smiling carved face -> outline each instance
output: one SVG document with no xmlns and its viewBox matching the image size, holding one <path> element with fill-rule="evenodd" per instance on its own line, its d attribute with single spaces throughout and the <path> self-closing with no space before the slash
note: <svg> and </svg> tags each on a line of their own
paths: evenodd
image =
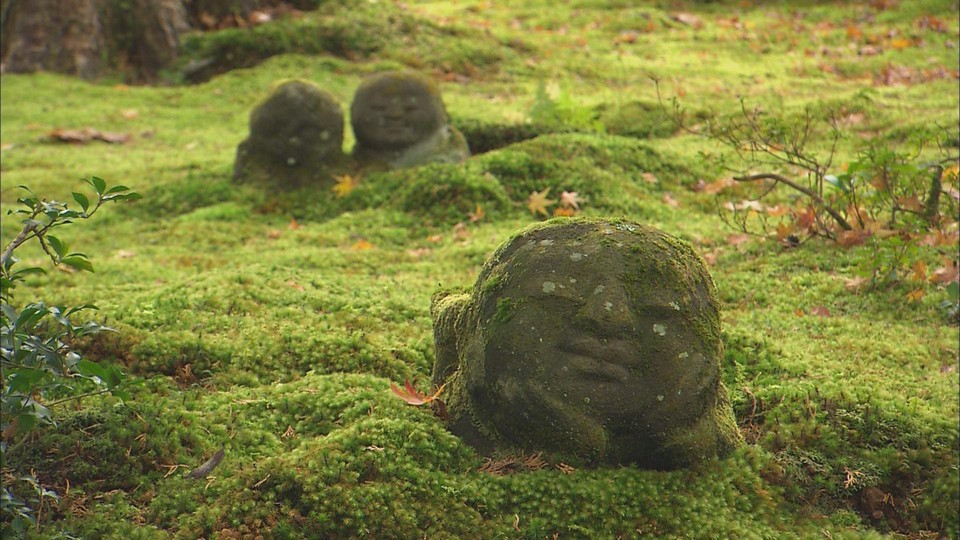
<svg viewBox="0 0 960 540">
<path fill-rule="evenodd" d="M 719 384 L 719 315 L 715 305 L 712 281 L 689 246 L 649 227 L 613 222 L 575 222 L 546 228 L 519 237 L 501 249 L 479 278 L 474 297 L 478 300 L 476 335 L 467 340 L 459 365 L 476 418 L 506 440 L 527 449 L 571 449 L 580 456 L 611 462 L 640 462 L 658 466 L 657 455 L 669 435 L 678 428 L 695 425 L 714 412 Z"/>
<path fill-rule="evenodd" d="M 446 123 L 446 113 L 438 91 L 429 80 L 409 73 L 387 72 L 373 77 L 364 82 L 358 89 L 351 107 L 351 122 L 358 144 L 366 148 L 377 150 L 401 150 L 428 138 Z"/>
</svg>

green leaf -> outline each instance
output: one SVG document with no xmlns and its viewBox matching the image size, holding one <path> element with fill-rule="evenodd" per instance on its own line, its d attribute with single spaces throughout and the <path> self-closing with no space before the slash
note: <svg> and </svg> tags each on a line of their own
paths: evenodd
<svg viewBox="0 0 960 540">
<path fill-rule="evenodd" d="M 59 259 L 63 259 L 67 253 L 68 245 L 57 237 L 52 235 L 46 235 L 44 238 L 46 242 L 54 251 Z"/>
<path fill-rule="evenodd" d="M 109 378 L 108 370 L 101 366 L 97 363 L 86 359 L 82 359 L 77 363 L 76 368 L 77 373 L 90 378 L 96 378 L 105 383 Z"/>
<path fill-rule="evenodd" d="M 89 207 L 89 200 L 83 193 L 73 192 L 72 195 L 74 199 L 81 207 L 85 214 Z"/>
<path fill-rule="evenodd" d="M 960 282 L 953 281 L 946 288 L 949 298 L 955 302 L 960 301 Z"/>
<path fill-rule="evenodd" d="M 92 265 L 85 255 L 80 253 L 73 253 L 61 259 L 61 263 L 79 270 L 93 272 L 94 270 Z"/>
<path fill-rule="evenodd" d="M 98 195 L 103 195 L 106 188 L 106 182 L 102 179 L 96 176 L 92 176 L 88 182 L 93 186 L 96 191 Z"/>
<path fill-rule="evenodd" d="M 131 190 L 127 187 L 122 185 L 118 185 L 109 189 L 104 195 L 108 195 L 122 192 Z"/>
</svg>

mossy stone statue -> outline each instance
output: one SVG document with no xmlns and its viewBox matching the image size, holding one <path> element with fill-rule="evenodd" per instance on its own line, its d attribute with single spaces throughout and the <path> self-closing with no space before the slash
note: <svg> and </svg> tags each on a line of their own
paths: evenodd
<svg viewBox="0 0 960 540">
<path fill-rule="evenodd" d="M 395 169 L 411 167 L 428 163 L 460 163 L 469 156 L 468 146 L 462 134 L 448 123 L 448 117 L 437 86 L 434 82 L 417 73 L 392 71 L 377 74 L 366 79 L 357 90 L 351 106 L 351 123 L 356 141 L 353 157 L 362 167 Z"/>
<path fill-rule="evenodd" d="M 716 288 L 702 260 L 688 243 L 653 228 L 626 221 L 559 219 L 528 228 L 501 246 L 485 265 L 470 293 L 436 293 L 431 307 L 437 354 L 433 383 L 447 385 L 444 392 L 451 430 L 484 453 L 496 451 L 540 451 L 580 463 L 635 464 L 644 468 L 673 469 L 726 453 L 742 441 L 720 375 L 722 348 Z"/>
<path fill-rule="evenodd" d="M 233 179 L 240 181 L 256 181 L 276 187 L 298 187 L 332 185 L 334 173 L 345 165 L 346 159 L 342 151 L 344 124 L 344 117 L 340 106 L 332 95 L 307 81 L 291 80 L 281 84 L 251 112 L 249 137 L 238 146 Z"/>
</svg>

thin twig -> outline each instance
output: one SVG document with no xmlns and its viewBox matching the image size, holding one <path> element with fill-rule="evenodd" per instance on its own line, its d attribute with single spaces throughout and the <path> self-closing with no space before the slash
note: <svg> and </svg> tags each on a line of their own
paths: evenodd
<svg viewBox="0 0 960 540">
<path fill-rule="evenodd" d="M 207 461 L 199 467 L 186 475 L 188 478 L 200 479 L 204 478 L 211 473 L 216 466 L 221 462 L 224 457 L 224 449 L 222 448 L 217 452 Z"/>
<path fill-rule="evenodd" d="M 24 227 L 14 240 L 10 242 L 0 257 L 0 266 L 6 267 L 7 261 L 11 258 L 13 251 L 26 241 L 29 237 L 29 235 L 35 231 L 38 226 L 38 223 L 31 223 L 24 226 Z"/>
<path fill-rule="evenodd" d="M 826 203 L 817 193 L 794 182 L 780 175 L 773 173 L 760 173 L 746 176 L 734 177 L 733 180 L 740 182 L 745 182 L 761 180 L 773 180 L 784 184 L 806 195 L 812 199 L 822 208 L 845 230 L 851 230 L 853 229 L 847 221 L 835 210 Z"/>
</svg>

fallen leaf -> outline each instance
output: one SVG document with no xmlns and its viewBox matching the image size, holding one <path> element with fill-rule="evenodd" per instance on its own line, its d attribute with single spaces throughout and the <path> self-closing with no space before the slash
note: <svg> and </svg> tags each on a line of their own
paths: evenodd
<svg viewBox="0 0 960 540">
<path fill-rule="evenodd" d="M 657 184 L 659 181 L 657 177 L 653 174 L 648 172 L 641 173 L 641 179 L 646 182 L 652 184 Z M 702 183 L 702 179 L 698 181 Z"/>
<path fill-rule="evenodd" d="M 550 190 L 549 187 L 541 191 L 535 191 L 531 192 L 528 202 L 528 208 L 534 216 L 539 213 L 544 216 L 550 216 L 546 208 L 556 203 L 556 201 L 547 198 Z"/>
<path fill-rule="evenodd" d="M 561 462 L 556 465 L 556 468 L 565 474 L 572 474 L 574 473 L 576 469 L 575 468 L 571 466 Z"/>
<path fill-rule="evenodd" d="M 296 220 L 296 219 L 291 217 L 290 221 L 288 225 L 288 229 L 292 230 L 296 230 L 300 228 L 301 226 Z"/>
<path fill-rule="evenodd" d="M 49 138 L 57 141 L 71 143 L 84 143 L 92 139 L 92 128 L 76 129 L 67 129 L 57 128 L 47 134 Z"/>
<path fill-rule="evenodd" d="M 854 246 L 863 244 L 872 234 L 871 232 L 863 229 L 859 229 L 855 230 L 848 230 L 840 232 L 837 236 L 836 243 L 841 246 L 847 248 Z"/>
<path fill-rule="evenodd" d="M 794 232 L 794 225 L 791 223 L 781 223 L 777 225 L 776 234 L 777 240 L 782 241 L 784 240 Z"/>
<path fill-rule="evenodd" d="M 805 230 L 812 230 L 816 223 L 816 214 L 812 207 L 807 207 L 796 215 L 795 222 L 798 229 Z"/>
<path fill-rule="evenodd" d="M 356 188 L 360 181 L 360 177 L 347 174 L 335 176 L 336 183 L 332 188 L 337 197 L 340 198 L 347 196 Z"/>
<path fill-rule="evenodd" d="M 703 259 L 711 266 L 715 265 L 718 259 L 719 255 L 722 251 L 722 248 L 718 248 L 702 254 Z"/>
<path fill-rule="evenodd" d="M 831 312 L 827 307 L 823 306 L 815 306 L 809 310 L 811 314 L 820 317 L 831 317 Z"/>
<path fill-rule="evenodd" d="M 468 213 L 468 218 L 471 223 L 475 223 L 483 220 L 485 216 L 485 212 L 481 206 L 477 204 L 474 212 Z"/>
<path fill-rule="evenodd" d="M 669 193 L 665 193 L 662 198 L 662 200 L 667 206 L 676 208 L 680 206 L 680 203 L 672 197 Z"/>
<path fill-rule="evenodd" d="M 890 43 L 891 47 L 896 50 L 900 50 L 905 49 L 910 47 L 914 44 L 911 40 L 904 38 L 893 39 Z"/>
<path fill-rule="evenodd" d="M 121 111 L 121 115 L 128 120 L 136 119 L 139 115 L 138 110 L 134 109 L 126 109 Z"/>
<path fill-rule="evenodd" d="M 454 225 L 452 229 L 453 235 L 453 239 L 456 241 L 464 241 L 468 239 L 471 235 L 465 224 L 461 222 Z"/>
<path fill-rule="evenodd" d="M 554 217 L 571 217 L 577 214 L 575 209 L 562 207 L 558 207 L 554 209 L 553 214 Z"/>
<path fill-rule="evenodd" d="M 432 243 L 438 243 L 443 241 L 443 235 L 439 234 L 435 234 L 437 235 L 432 235 L 427 237 L 427 241 L 431 242 Z"/>
<path fill-rule="evenodd" d="M 737 247 L 746 242 L 750 240 L 751 236 L 748 234 L 744 233 L 742 234 L 738 234 L 732 235 L 727 239 L 727 243 L 732 246 Z"/>
<path fill-rule="evenodd" d="M 918 302 L 924 297 L 924 292 L 922 288 L 918 288 L 906 294 L 906 298 L 908 302 Z"/>
<path fill-rule="evenodd" d="M 960 266 L 957 261 L 948 261 L 945 265 L 934 270 L 931 273 L 929 277 L 929 282 L 937 284 L 946 284 L 954 282 L 960 282 Z"/>
<path fill-rule="evenodd" d="M 560 205 L 566 208 L 571 208 L 575 210 L 579 210 L 579 203 L 582 202 L 577 192 L 573 192 L 563 191 L 560 198 Z"/>
<path fill-rule="evenodd" d="M 671 19 L 685 25 L 693 27 L 695 29 L 700 29 L 704 26 L 702 20 L 698 17 L 690 13 L 682 12 L 678 12 L 670 15 Z"/>
<path fill-rule="evenodd" d="M 272 229 L 273 230 L 269 230 L 266 234 L 266 237 L 273 240 L 278 239 L 282 236 L 282 232 L 278 230 Z"/>
<path fill-rule="evenodd" d="M 118 250 L 115 255 L 116 258 L 120 259 L 131 258 L 136 256 L 136 253 L 132 251 L 124 250 Z"/>
<path fill-rule="evenodd" d="M 923 261 L 916 261 L 911 268 L 912 272 L 910 278 L 917 281 L 927 281 L 927 264 Z"/>
<path fill-rule="evenodd" d="M 270 21 L 274 18 L 270 14 L 263 11 L 253 11 L 248 15 L 248 20 L 251 25 L 257 25 L 265 23 Z"/>
<path fill-rule="evenodd" d="M 423 257 L 432 253 L 432 249 L 425 247 L 410 249 L 406 250 L 407 255 L 413 258 L 419 258 Z"/>
<path fill-rule="evenodd" d="M 914 195 L 915 196 L 905 197 L 907 196 L 897 198 L 897 203 L 903 208 L 915 212 L 922 212 L 924 209 L 923 204 L 920 202 L 918 197 Z"/>
<path fill-rule="evenodd" d="M 710 183 L 699 181 L 694 190 L 710 194 L 715 194 L 719 193 L 725 189 L 736 184 L 736 181 L 729 177 L 727 178 L 722 178 Z"/>
<path fill-rule="evenodd" d="M 287 285 L 297 290 L 302 292 L 305 291 L 305 287 L 296 283 L 296 282 L 291 281 L 287 281 L 286 284 Z"/>
<path fill-rule="evenodd" d="M 411 384 L 409 380 L 406 380 L 402 389 L 391 382 L 390 385 L 391 391 L 410 405 L 419 406 L 432 402 L 441 394 L 446 384 L 440 386 L 431 397 L 419 391 Z"/>
<path fill-rule="evenodd" d="M 866 277 L 856 276 L 852 278 L 842 278 L 845 284 L 845 289 L 853 291 L 859 291 L 868 281 Z"/>
<path fill-rule="evenodd" d="M 764 211 L 768 216 L 773 217 L 781 217 L 787 214 L 789 210 L 787 207 L 779 204 L 775 205 L 766 207 L 765 206 Z"/>
<path fill-rule="evenodd" d="M 362 251 L 369 250 L 375 247 L 373 244 L 365 239 L 360 239 L 353 244 L 350 249 L 356 251 Z"/>
</svg>

